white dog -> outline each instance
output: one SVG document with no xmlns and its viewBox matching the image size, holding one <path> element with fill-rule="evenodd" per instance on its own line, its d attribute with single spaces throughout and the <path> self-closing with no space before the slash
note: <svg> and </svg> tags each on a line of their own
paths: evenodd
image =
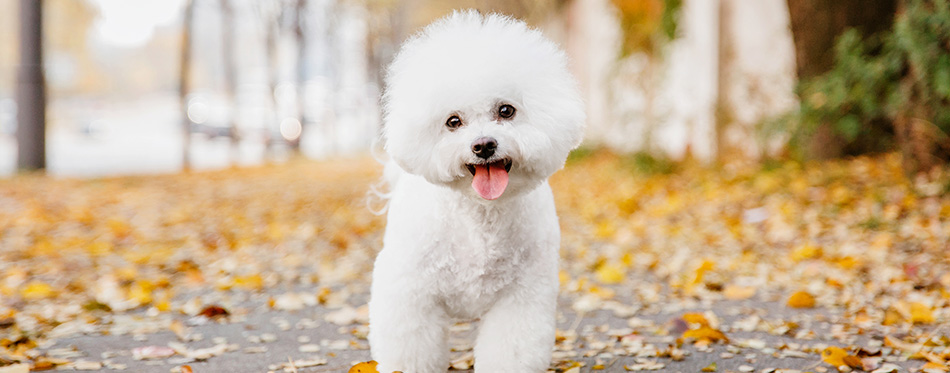
<svg viewBox="0 0 950 373">
<path fill-rule="evenodd" d="M 475 349 L 475 372 L 544 372 L 548 367 L 554 342 L 560 232 L 548 178 L 563 166 L 569 152 L 581 142 L 585 117 L 583 105 L 563 52 L 539 32 L 512 18 L 462 11 L 437 21 L 406 42 L 390 67 L 384 97 L 384 146 L 392 161 L 387 164 L 386 177 L 392 187 L 383 249 L 376 258 L 371 293 L 369 342 L 380 372 L 402 371 L 408 373 L 445 372 L 449 365 L 448 327 L 456 320 L 481 318 Z"/>
</svg>

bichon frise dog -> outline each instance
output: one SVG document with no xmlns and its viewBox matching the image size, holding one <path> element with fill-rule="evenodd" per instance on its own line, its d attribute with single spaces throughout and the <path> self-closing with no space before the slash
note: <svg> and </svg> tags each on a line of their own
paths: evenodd
<svg viewBox="0 0 950 373">
<path fill-rule="evenodd" d="M 406 42 L 388 70 L 384 100 L 383 144 L 391 159 L 384 172 L 391 188 L 383 250 L 376 259 L 371 290 L 369 343 L 380 372 L 428 373 L 446 371 L 449 365 L 448 329 L 457 319 L 481 319 L 474 352 L 476 372 L 543 372 L 548 368 L 554 343 L 560 234 L 553 198 L 547 179 L 564 165 L 569 152 L 581 142 L 585 118 L 584 107 L 562 51 L 538 31 L 517 20 L 504 16 L 464 10 L 437 21 Z"/>
</svg>

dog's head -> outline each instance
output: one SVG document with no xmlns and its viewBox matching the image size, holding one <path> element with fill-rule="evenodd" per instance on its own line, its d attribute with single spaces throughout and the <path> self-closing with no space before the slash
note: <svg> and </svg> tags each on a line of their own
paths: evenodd
<svg viewBox="0 0 950 373">
<path fill-rule="evenodd" d="M 565 55 L 555 44 L 522 22 L 500 15 L 483 16 L 473 11 L 455 13 L 429 26 L 405 43 L 389 68 L 384 99 L 385 120 L 383 134 L 387 153 L 407 172 L 425 177 L 429 182 L 448 186 L 460 191 L 489 200 L 519 194 L 532 189 L 563 166 L 569 152 L 581 142 L 585 118 L 583 105 L 574 80 L 568 70 Z"/>
</svg>

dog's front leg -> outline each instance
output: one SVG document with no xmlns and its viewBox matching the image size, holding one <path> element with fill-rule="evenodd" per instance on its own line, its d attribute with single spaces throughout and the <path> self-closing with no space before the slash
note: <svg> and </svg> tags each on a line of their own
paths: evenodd
<svg viewBox="0 0 950 373">
<path fill-rule="evenodd" d="M 530 286 L 518 285 L 500 299 L 482 318 L 475 348 L 475 372 L 480 373 L 526 373 L 545 372 L 548 368 L 555 339 L 557 286 L 556 280 L 533 282 Z"/>
<path fill-rule="evenodd" d="M 397 371 L 408 373 L 441 373 L 446 371 L 449 365 L 447 334 L 449 319 L 430 297 L 420 295 L 419 292 L 397 286 L 400 282 L 374 278 L 372 297 L 369 308 L 370 324 L 369 340 L 373 359 L 378 362 L 378 371 L 382 373 Z"/>
</svg>

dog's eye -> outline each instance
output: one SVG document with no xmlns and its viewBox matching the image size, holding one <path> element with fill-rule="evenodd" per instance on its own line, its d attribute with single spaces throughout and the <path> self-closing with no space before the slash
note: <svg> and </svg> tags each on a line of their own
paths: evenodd
<svg viewBox="0 0 950 373">
<path fill-rule="evenodd" d="M 454 116 L 449 117 L 445 123 L 446 126 L 452 129 L 459 128 L 462 124 L 462 120 L 456 115 L 452 115 Z"/>
<path fill-rule="evenodd" d="M 509 119 L 513 117 L 515 114 L 516 110 L 513 106 L 508 104 L 503 104 L 505 105 L 500 106 L 498 110 L 498 116 L 505 119 Z"/>
</svg>

